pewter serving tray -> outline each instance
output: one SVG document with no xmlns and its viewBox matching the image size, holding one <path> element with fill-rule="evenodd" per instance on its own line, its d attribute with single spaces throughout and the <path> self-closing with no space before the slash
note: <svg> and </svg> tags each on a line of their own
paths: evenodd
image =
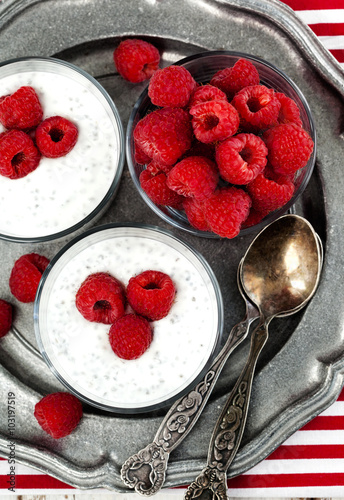
<svg viewBox="0 0 344 500">
<path fill-rule="evenodd" d="M 153 42 L 161 50 L 164 66 L 187 56 L 208 49 L 224 49 L 250 53 L 268 60 L 287 73 L 302 90 L 314 115 L 318 138 L 316 167 L 310 183 L 295 211 L 307 217 L 323 240 L 325 251 L 324 267 L 319 288 L 307 309 L 293 317 L 272 321 L 270 338 L 257 368 L 248 420 L 241 448 L 229 471 L 229 478 L 242 473 L 261 461 L 295 431 L 335 401 L 342 387 L 344 371 L 343 285 L 342 281 L 344 236 L 343 115 L 344 75 L 340 67 L 321 45 L 313 34 L 288 7 L 276 0 L 172 0 L 137 0 L 124 2 L 120 0 L 6 0 L 0 3 L 0 60 L 28 56 L 54 56 L 76 64 L 97 78 L 116 102 L 125 128 L 132 107 L 146 84 L 133 85 L 126 83 L 116 74 L 111 55 L 118 42 L 128 36 L 141 37 Z M 164 412 L 131 416 L 107 414 L 87 406 L 82 423 L 73 434 L 57 442 L 42 433 L 33 416 L 34 405 L 43 394 L 62 388 L 37 353 L 32 319 L 33 305 L 17 306 L 14 331 L 1 340 L 0 453 L 6 457 L 8 440 L 16 438 L 16 460 L 37 468 L 79 488 L 103 487 L 126 492 L 120 478 L 120 468 L 125 459 L 148 444 L 154 436 Z M 200 420 L 181 446 L 171 454 L 165 487 L 190 483 L 205 464 L 211 431 L 248 352 L 247 341 L 232 354 Z M 168 228 L 201 252 L 213 268 L 222 289 L 225 308 L 225 328 L 227 332 L 244 315 L 244 308 L 236 287 L 236 268 L 253 236 L 231 240 L 209 240 Z M 134 221 L 167 227 L 145 204 L 134 188 L 126 167 L 118 194 L 110 209 L 99 223 Z M 0 296 L 11 300 L 8 279 L 14 260 L 24 253 L 35 251 L 52 258 L 63 242 L 29 246 L 1 241 Z M 8 391 L 16 394 L 16 416 L 15 435 L 10 437 L 7 420 Z"/>
</svg>

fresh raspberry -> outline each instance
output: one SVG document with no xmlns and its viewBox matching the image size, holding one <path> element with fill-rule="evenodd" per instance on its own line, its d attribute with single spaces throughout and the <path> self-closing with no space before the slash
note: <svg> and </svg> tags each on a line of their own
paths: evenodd
<svg viewBox="0 0 344 500">
<path fill-rule="evenodd" d="M 210 84 L 222 90 L 227 96 L 230 101 L 237 92 L 248 86 L 254 86 L 259 84 L 260 80 L 259 73 L 253 63 L 243 58 L 241 58 L 235 63 L 233 67 L 223 69 L 217 72 L 210 81 Z"/>
<path fill-rule="evenodd" d="M 205 217 L 212 231 L 222 237 L 233 238 L 239 234 L 241 226 L 248 216 L 251 206 L 251 198 L 243 189 L 234 187 L 222 187 L 216 191 L 213 195 L 204 202 Z"/>
<path fill-rule="evenodd" d="M 246 228 L 255 226 L 256 225 L 264 219 L 270 212 L 269 210 L 259 211 L 252 207 L 251 208 L 250 212 L 247 218 L 244 222 L 242 226 L 242 228 Z"/>
<path fill-rule="evenodd" d="M 35 136 L 37 145 L 42 155 L 49 158 L 56 158 L 64 156 L 72 150 L 77 142 L 78 134 L 78 130 L 77 126 L 65 118 L 58 116 L 54 116 L 44 120 L 37 128 Z"/>
<path fill-rule="evenodd" d="M 196 88 L 191 97 L 189 104 L 190 108 L 197 104 L 205 102 L 216 100 L 223 100 L 227 101 L 226 94 L 216 87 L 209 84 L 207 84 Z"/>
<path fill-rule="evenodd" d="M 37 421 L 44 431 L 56 439 L 62 438 L 70 434 L 78 425 L 83 414 L 82 405 L 80 401 L 73 395 L 65 392 L 56 392 L 43 397 L 35 406 L 34 415 Z"/>
<path fill-rule="evenodd" d="M 151 161 L 151 158 L 142 150 L 138 144 L 135 144 L 134 153 L 134 157 L 136 162 L 141 165 L 145 165 Z"/>
<path fill-rule="evenodd" d="M 0 134 L 0 174 L 11 179 L 18 179 L 24 177 L 37 168 L 39 164 L 41 156 L 29 135 L 22 131 L 18 130 L 10 130 Z"/>
<path fill-rule="evenodd" d="M 9 331 L 12 325 L 12 312 L 13 314 L 12 306 L 10 303 L 2 299 L 0 299 L 0 338 L 4 337 Z"/>
<path fill-rule="evenodd" d="M 142 171 L 139 178 L 140 182 L 142 188 L 153 202 L 157 205 L 168 206 L 175 208 L 180 208 L 182 204 L 182 198 L 179 194 L 172 190 L 167 186 L 167 176 L 165 172 L 161 171 L 154 173 L 155 171 L 154 167 L 150 168 L 150 164 L 146 170 Z"/>
<path fill-rule="evenodd" d="M 207 143 L 224 140 L 237 132 L 240 120 L 238 113 L 232 105 L 226 101 L 222 100 L 215 100 L 198 104 L 189 109 L 192 116 L 192 125 L 194 133 L 197 139 L 202 142 Z"/>
<path fill-rule="evenodd" d="M 264 172 L 256 177 L 247 187 L 248 192 L 251 196 L 253 208 L 258 211 L 263 212 L 269 211 L 270 212 L 282 207 L 291 199 L 295 190 L 295 186 L 288 176 L 278 175 L 269 168 L 266 168 Z"/>
<path fill-rule="evenodd" d="M 152 328 L 148 320 L 141 316 L 134 314 L 126 314 L 117 320 L 111 327 L 109 333 L 109 339 L 112 349 L 117 356 L 123 359 L 130 360 L 136 359 L 143 355 L 145 351 L 149 348 L 153 338 Z"/>
<path fill-rule="evenodd" d="M 216 150 L 216 161 L 222 178 L 230 183 L 240 185 L 249 183 L 260 173 L 262 173 L 267 162 L 267 158 L 268 150 L 262 139 L 253 134 L 247 133 L 242 133 L 227 139 L 220 144 Z"/>
<path fill-rule="evenodd" d="M 185 198 L 183 202 L 183 207 L 188 220 L 191 225 L 195 228 L 201 231 L 210 231 L 210 228 L 205 216 L 204 207 L 204 203 L 196 198 Z"/>
<path fill-rule="evenodd" d="M 147 168 L 150 172 L 152 175 L 156 175 L 159 173 L 163 172 L 167 175 L 173 167 L 173 165 L 167 165 L 163 163 L 156 160 L 150 160 L 152 161 L 148 162 Z"/>
<path fill-rule="evenodd" d="M 147 270 L 138 275 L 131 278 L 128 283 L 127 288 L 127 298 L 130 305 L 136 313 L 150 320 L 159 320 L 167 316 L 172 306 L 175 297 L 176 291 L 173 281 L 167 274 L 159 271 L 151 270 Z"/>
<path fill-rule="evenodd" d="M 246 127 L 248 126 L 252 126 L 260 130 L 268 127 L 276 122 L 278 117 L 279 111 L 281 105 L 279 100 L 276 98 L 274 90 L 268 88 L 263 85 L 256 85 L 254 86 L 246 87 L 239 91 L 234 97 L 232 101 L 233 106 L 236 108 L 240 116 L 242 125 Z"/>
<path fill-rule="evenodd" d="M 30 129 L 37 126 L 41 122 L 43 115 L 43 110 L 35 90 L 29 86 L 23 86 L 11 95 L 0 97 L 0 122 L 8 129 Z"/>
<path fill-rule="evenodd" d="M 197 84 L 188 70 L 181 66 L 173 65 L 157 70 L 152 77 L 149 83 L 148 90 L 148 95 L 154 105 L 161 107 L 177 107 L 184 108 L 188 103 L 192 93 L 196 87 Z"/>
<path fill-rule="evenodd" d="M 276 172 L 284 175 L 293 174 L 298 170 L 304 167 L 307 163 L 312 153 L 314 145 L 312 139 L 305 130 L 293 124 L 282 124 L 268 130 L 264 133 L 263 138 L 269 150 L 268 159 L 270 163 Z"/>
<path fill-rule="evenodd" d="M 195 138 L 192 143 L 191 148 L 187 150 L 183 157 L 196 156 L 202 156 L 207 158 L 213 161 L 215 161 L 215 145 L 211 143 L 207 143 L 207 144 L 204 143 L 199 141 Z"/>
<path fill-rule="evenodd" d="M 140 120 L 137 124 L 134 130 L 134 142 L 151 158 L 167 165 L 172 165 L 191 147 L 192 133 L 192 129 L 189 115 L 187 111 L 177 108 L 164 108 L 153 111 Z"/>
<path fill-rule="evenodd" d="M 175 165 L 169 173 L 167 177 L 167 186 L 179 194 L 186 197 L 194 197 L 200 200 L 203 200 L 208 197 L 214 192 L 217 185 L 219 176 L 217 168 L 214 162 L 205 157 L 199 156 L 191 156 L 182 160 Z"/>
<path fill-rule="evenodd" d="M 300 112 L 299 108 L 294 100 L 287 96 L 283 93 L 279 92 L 280 93 L 275 93 L 275 96 L 279 101 L 281 105 L 279 112 L 278 118 L 277 120 L 278 124 L 294 123 L 296 125 L 302 128 L 303 125 L 300 116 Z"/>
<path fill-rule="evenodd" d="M 45 257 L 36 253 L 22 255 L 15 263 L 10 274 L 9 284 L 11 292 L 20 302 L 27 303 L 34 302 L 37 289 L 42 275 L 50 261 Z"/>
<path fill-rule="evenodd" d="M 138 39 L 126 39 L 120 43 L 113 53 L 114 62 L 119 73 L 123 78 L 133 83 L 138 83 L 150 78 L 159 67 L 160 59 L 160 55 L 158 49 L 148 42 Z"/>
<path fill-rule="evenodd" d="M 103 272 L 99 272 L 90 275 L 85 279 L 79 288 L 76 295 L 76 307 L 83 317 L 89 321 L 98 323 L 111 324 L 125 313 L 125 294 L 123 285 L 114 277 L 108 273 Z"/>
</svg>

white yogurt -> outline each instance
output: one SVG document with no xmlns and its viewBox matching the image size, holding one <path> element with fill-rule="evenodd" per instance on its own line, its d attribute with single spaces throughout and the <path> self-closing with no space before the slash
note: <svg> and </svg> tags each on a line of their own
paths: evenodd
<svg viewBox="0 0 344 500">
<path fill-rule="evenodd" d="M 78 243 L 64 254 L 53 267 L 44 285 L 39 307 L 39 342 L 43 351 L 67 385 L 82 396 L 91 400 L 98 406 L 125 409 L 147 407 L 169 399 L 189 385 L 204 367 L 215 346 L 221 321 L 221 299 L 216 294 L 214 283 L 198 258 L 182 244 L 158 232 L 140 229 L 118 228 L 95 233 Z M 80 285 L 89 274 L 96 272 L 109 272 L 126 285 L 131 277 L 147 269 L 159 270 L 168 274 L 175 284 L 177 292 L 175 301 L 168 315 L 161 320 L 153 322 L 153 340 L 147 351 L 138 360 L 124 360 L 116 356 L 112 350 L 108 339 L 109 325 L 92 323 L 83 318 L 75 307 L 75 295 Z"/>
<path fill-rule="evenodd" d="M 29 63 L 25 61 L 0 67 L 0 95 L 11 94 L 24 85 L 32 86 L 36 90 L 44 111 L 43 119 L 56 115 L 61 115 L 77 125 L 79 133 L 76 145 L 66 156 L 57 159 L 41 158 L 38 168 L 25 177 L 13 180 L 0 175 L 0 233 L 14 237 L 29 238 L 45 237 L 68 229 L 81 221 L 97 208 L 109 190 L 119 168 L 121 145 L 119 130 L 111 107 L 98 88 L 87 78 L 74 70 L 49 61 Z M 4 130 L 0 123 L 0 133 Z"/>
</svg>

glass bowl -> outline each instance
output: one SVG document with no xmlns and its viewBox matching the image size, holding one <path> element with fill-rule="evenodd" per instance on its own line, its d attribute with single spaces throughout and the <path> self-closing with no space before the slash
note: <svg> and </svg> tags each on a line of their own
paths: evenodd
<svg viewBox="0 0 344 500">
<path fill-rule="evenodd" d="M 58 379 L 81 400 L 99 408 L 119 413 L 134 413 L 152 411 L 169 404 L 193 387 L 206 372 L 220 344 L 223 326 L 223 307 L 221 291 L 212 270 L 202 256 L 189 245 L 181 241 L 167 231 L 154 227 L 135 224 L 111 224 L 91 229 L 69 242 L 54 258 L 43 275 L 37 293 L 34 308 L 35 333 L 43 358 Z M 148 350 L 137 360 L 123 360 L 116 356 L 112 350 L 108 338 L 110 325 L 88 322 L 78 311 L 75 305 L 75 296 L 78 289 L 87 276 L 95 272 L 109 272 L 126 286 L 130 277 L 148 269 L 159 270 L 168 274 L 176 285 L 176 298 L 168 315 L 161 320 L 152 322 L 153 330 L 153 340 Z"/>
<path fill-rule="evenodd" d="M 247 59 L 253 63 L 257 69 L 260 76 L 260 83 L 278 92 L 282 92 L 295 101 L 300 110 L 300 116 L 304 127 L 314 142 L 313 152 L 306 166 L 298 171 L 295 178 L 295 190 L 292 198 L 281 208 L 268 214 L 264 219 L 254 226 L 243 228 L 239 234 L 244 235 L 259 231 L 266 225 L 272 222 L 289 210 L 301 195 L 306 187 L 312 174 L 315 162 L 316 152 L 316 133 L 311 111 L 307 102 L 301 91 L 291 79 L 279 69 L 267 61 L 248 54 L 228 51 L 208 51 L 184 58 L 174 64 L 183 66 L 189 71 L 197 83 L 208 83 L 216 72 L 227 67 L 232 67 L 238 59 L 243 58 Z M 170 207 L 158 206 L 152 201 L 141 187 L 139 179 L 141 173 L 147 166 L 136 163 L 133 132 L 137 123 L 148 113 L 158 108 L 152 104 L 148 95 L 148 87 L 146 87 L 133 108 L 129 121 L 126 133 L 126 153 L 129 170 L 134 184 L 142 198 L 151 209 L 166 222 L 178 228 L 197 236 L 209 238 L 221 238 L 212 232 L 201 231 L 191 226 L 184 212 Z"/>
<path fill-rule="evenodd" d="M 124 132 L 117 108 L 103 87 L 91 76 L 79 68 L 61 60 L 50 58 L 31 57 L 7 61 L 0 64 L 0 79 L 1 95 L 13 94 L 20 86 L 28 85 L 34 88 L 39 98 L 44 112 L 43 119 L 56 115 L 63 116 L 77 125 L 79 132 L 77 143 L 66 156 L 59 158 L 48 158 L 42 157 L 37 168 L 25 177 L 13 180 L 0 175 L 0 238 L 16 242 L 42 242 L 61 238 L 90 226 L 105 212 L 116 193 L 123 169 L 125 153 L 124 146 Z M 0 132 L 5 130 L 0 123 Z"/>
</svg>

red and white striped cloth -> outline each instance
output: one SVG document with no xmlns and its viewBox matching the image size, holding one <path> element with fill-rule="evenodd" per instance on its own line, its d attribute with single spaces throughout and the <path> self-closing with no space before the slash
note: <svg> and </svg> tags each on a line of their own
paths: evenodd
<svg viewBox="0 0 344 500">
<path fill-rule="evenodd" d="M 293 435 L 270 456 L 261 463 L 245 473 L 228 481 L 228 493 L 230 497 L 283 497 L 287 498 L 296 497 L 344 497 L 344 389 L 334 404 Z M 287 3 L 296 13 L 314 32 L 324 45 L 344 68 L 344 0 L 287 0 L 283 3 Z M 16 495 L 27 494 L 57 493 L 61 494 L 82 493 L 70 486 L 42 473 L 20 464 L 16 464 Z M 8 493 L 8 461 L 0 458 L 0 495 Z M 165 498 L 183 498 L 183 488 L 164 490 L 155 496 L 157 500 Z M 88 491 L 99 494 L 108 493 L 104 490 Z"/>
</svg>

